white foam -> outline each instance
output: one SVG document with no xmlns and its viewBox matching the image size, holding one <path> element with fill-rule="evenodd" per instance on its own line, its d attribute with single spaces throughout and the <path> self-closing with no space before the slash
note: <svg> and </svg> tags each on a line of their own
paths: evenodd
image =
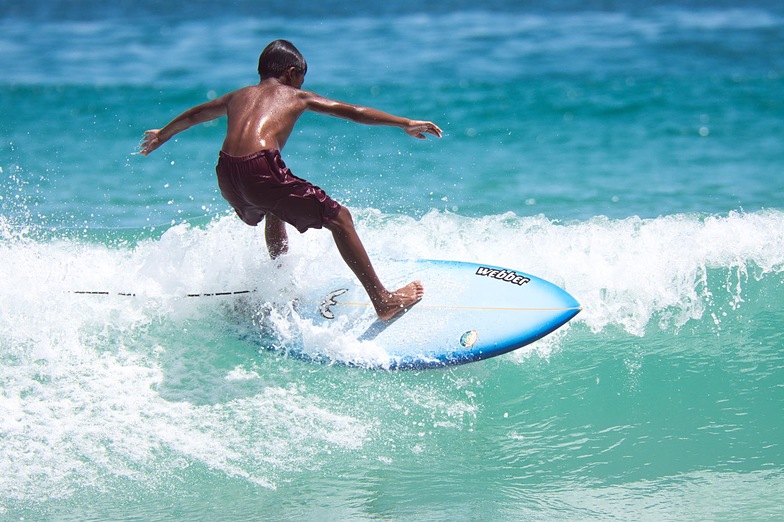
<svg viewBox="0 0 784 522">
<path fill-rule="evenodd" d="M 182 462 L 197 464 L 268 487 L 274 487 L 281 472 L 308 465 L 314 453 L 330 449 L 354 449 L 362 445 L 367 427 L 357 419 L 335 411 L 316 396 L 292 386 L 268 385 L 227 400 L 204 404 L 169 399 L 161 390 L 167 371 L 160 358 L 174 346 L 159 344 L 168 340 L 152 333 L 158 325 L 204 318 L 204 309 L 213 314 L 221 307 L 185 297 L 186 293 L 241 289 L 255 276 L 261 288 L 275 289 L 279 281 L 269 275 L 276 270 L 265 256 L 246 252 L 258 240 L 224 219 L 203 230 L 184 226 L 167 231 L 161 239 L 144 241 L 132 250 L 74 241 L 39 242 L 7 235 L 0 244 L 0 383 L 0 427 L 5 455 L 0 460 L 0 497 L 8 499 L 67 497 L 78 487 L 106 487 L 107 481 L 124 477 L 151 486 L 177 472 Z M 236 370 L 226 373 L 226 381 L 253 383 L 251 370 Z M 76 295 L 71 290 L 98 290 L 110 295 Z M 117 293 L 136 293 L 130 298 Z"/>
<path fill-rule="evenodd" d="M 743 279 L 781 272 L 784 261 L 784 216 L 778 211 L 712 216 L 677 215 L 651 219 L 629 218 L 617 221 L 599 217 L 584 222 L 556 223 L 542 216 L 522 217 L 510 214 L 472 218 L 434 211 L 418 219 L 402 216 L 385 216 L 374 210 L 355 211 L 358 229 L 383 280 L 386 259 L 407 258 L 453 259 L 506 266 L 548 279 L 573 294 L 585 309 L 575 320 L 598 332 L 609 326 L 618 326 L 631 333 L 642 335 L 654 317 L 666 312 L 667 321 L 677 326 L 701 317 L 712 294 L 723 285 L 737 303 L 742 302 Z M 260 298 L 285 296 L 317 284 L 328 272 L 351 276 L 326 230 L 290 234 L 290 253 L 279 267 L 268 258 L 261 230 L 245 226 L 233 217 L 223 217 L 202 228 L 178 224 L 156 239 L 146 240 L 131 248 L 72 241 L 38 242 L 13 235 L 7 226 L 0 247 L 3 274 L 0 280 L 3 337 L 16 345 L 28 339 L 38 352 L 46 352 L 63 337 L 72 337 L 85 321 L 128 330 L 172 314 L 186 316 L 205 301 L 184 299 L 185 295 L 254 290 Z M 135 294 L 139 299 L 93 299 L 71 295 L 71 290 Z M 728 284 L 711 281 L 710 269 L 722 269 Z M 328 344 L 328 335 L 311 332 Z"/>
<path fill-rule="evenodd" d="M 364 226 L 360 231 L 382 256 L 394 257 L 403 247 L 408 256 L 461 260 L 496 264 L 532 273 L 558 284 L 574 295 L 583 306 L 583 310 L 573 323 L 583 323 L 596 332 L 615 325 L 634 335 L 642 335 L 655 316 L 676 327 L 703 316 L 712 292 L 723 286 L 723 280 L 716 281 L 712 269 L 722 278 L 730 277 L 736 283 L 727 288 L 731 300 L 740 301 L 742 290 L 741 282 L 751 270 L 756 277 L 782 272 L 784 264 L 784 215 L 779 211 L 764 211 L 748 214 L 733 212 L 725 216 L 674 215 L 651 219 L 630 218 L 615 220 L 599 217 L 583 222 L 564 223 L 552 222 L 543 216 L 521 217 L 511 214 L 471 218 L 433 211 L 419 220 L 391 217 L 387 226 Z"/>
<path fill-rule="evenodd" d="M 453 259 L 506 266 L 548 279 L 573 294 L 585 309 L 575 320 L 598 332 L 612 324 L 641 335 L 654 317 L 666 310 L 670 321 L 676 326 L 702 316 L 711 293 L 723 286 L 711 280 L 710 269 L 721 269 L 733 298 L 742 303 L 742 282 L 746 278 L 781 272 L 784 261 L 784 216 L 779 210 L 711 216 L 679 215 L 648 219 L 632 218 L 614 220 L 598 217 L 584 222 L 558 223 L 541 216 L 521 217 L 511 214 L 473 218 L 434 211 L 419 219 L 385 215 L 371 210 L 355 212 L 359 231 L 383 280 L 386 259 L 413 258 Z M 132 329 L 159 316 L 180 312 L 188 314 L 198 300 L 187 306 L 184 295 L 255 290 L 260 297 L 288 295 L 317 284 L 329 273 L 351 276 L 326 230 L 290 234 L 290 253 L 279 267 L 268 258 L 261 230 L 245 226 L 233 217 L 223 217 L 202 228 L 178 224 L 156 240 L 146 240 L 131 249 L 74 241 L 39 242 L 11 237 L 7 229 L 0 250 L 3 259 L 0 297 L 3 301 L 3 334 L 6 339 L 37 338 L 33 344 L 40 350 L 63 333 L 53 332 L 79 326 L 81 319 L 68 314 L 82 313 L 94 323 Z M 81 299 L 76 310 L 72 290 L 135 294 L 146 299 Z"/>
<path fill-rule="evenodd" d="M 233 363 L 218 377 L 224 385 L 244 392 L 201 402 L 166 392 L 166 372 L 175 371 L 174 363 L 164 364 L 175 337 L 156 334 L 156 329 L 179 331 L 197 325 L 207 333 L 223 311 L 220 298 L 186 299 L 185 294 L 254 290 L 254 302 L 267 296 L 294 295 L 336 270 L 349 274 L 326 230 L 291 235 L 291 252 L 279 267 L 267 257 L 262 231 L 225 216 L 202 228 L 180 225 L 134 246 L 110 246 L 78 240 L 38 240 L 6 223 L 0 227 L 0 419 L 4 456 L 0 461 L 0 496 L 8 499 L 67 496 L 82 486 L 102 488 L 113 477 L 148 483 L 163 480 L 193 463 L 267 487 L 275 487 L 282 473 L 311 466 L 315 456 L 331 450 L 356 451 L 365 445 L 374 420 L 347 413 L 343 407 L 316 393 L 291 385 L 268 383 L 254 367 Z M 701 317 L 721 292 L 736 306 L 743 306 L 743 289 L 749 278 L 774 278 L 778 285 L 784 266 L 784 212 L 774 211 L 708 216 L 681 215 L 647 219 L 612 220 L 598 217 L 584 222 L 558 223 L 541 216 L 522 217 L 511 214 L 473 218 L 435 211 L 417 219 L 356 210 L 357 226 L 383 279 L 386 259 L 405 257 L 452 259 L 497 264 L 538 275 L 565 287 L 585 308 L 572 322 L 598 333 L 612 326 L 640 336 L 650 327 L 675 328 Z M 332 359 L 357 364 L 376 364 L 387 356 L 369 343 L 334 338 L 329 332 L 304 325 L 308 343 Z M 535 349 L 544 355 L 570 338 L 568 328 L 513 356 L 520 363 Z M 110 296 L 73 295 L 73 290 L 107 291 Z M 453 415 L 441 420 L 457 430 L 461 425 Z M 186 343 L 202 341 L 183 331 Z M 456 406 L 462 413 L 470 412 L 471 403 Z"/>
</svg>

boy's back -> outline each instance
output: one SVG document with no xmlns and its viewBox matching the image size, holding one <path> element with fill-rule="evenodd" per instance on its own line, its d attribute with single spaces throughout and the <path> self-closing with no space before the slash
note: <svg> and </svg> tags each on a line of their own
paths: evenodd
<svg viewBox="0 0 784 522">
<path fill-rule="evenodd" d="M 226 95 L 222 103 L 225 104 L 227 119 L 227 133 L 221 149 L 228 154 L 235 156 L 242 156 L 266 149 L 282 150 L 286 143 L 298 119 L 307 107 L 303 93 L 298 88 L 280 83 L 277 79 L 267 79 L 258 84 L 243 88 Z"/>
</svg>

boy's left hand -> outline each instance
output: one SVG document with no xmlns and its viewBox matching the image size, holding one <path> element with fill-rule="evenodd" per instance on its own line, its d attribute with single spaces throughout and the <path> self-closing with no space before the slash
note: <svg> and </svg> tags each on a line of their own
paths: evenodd
<svg viewBox="0 0 784 522">
<path fill-rule="evenodd" d="M 140 145 L 140 153 L 145 156 L 159 147 L 163 144 L 159 136 L 160 129 L 154 129 L 145 131 L 143 139 Z"/>
</svg>

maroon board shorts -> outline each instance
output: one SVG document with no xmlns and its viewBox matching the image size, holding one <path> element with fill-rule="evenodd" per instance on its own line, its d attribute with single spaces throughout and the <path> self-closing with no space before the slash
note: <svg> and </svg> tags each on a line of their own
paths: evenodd
<svg viewBox="0 0 784 522">
<path fill-rule="evenodd" d="M 241 157 L 232 156 L 221 151 L 216 169 L 219 187 L 222 195 L 232 206 L 240 218 L 249 225 L 256 226 L 269 213 L 294 226 L 298 231 L 303 232 L 310 228 L 319 228 L 336 218 L 341 206 L 329 197 L 323 190 L 300 178 L 294 176 L 284 163 L 278 150 L 266 149 Z"/>
</svg>

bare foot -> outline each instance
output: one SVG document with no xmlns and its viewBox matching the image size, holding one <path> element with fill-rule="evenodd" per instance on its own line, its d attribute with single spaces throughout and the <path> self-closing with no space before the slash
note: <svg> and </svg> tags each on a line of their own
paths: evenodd
<svg viewBox="0 0 784 522">
<path fill-rule="evenodd" d="M 374 303 L 375 308 L 380 320 L 387 321 L 406 311 L 411 307 L 421 300 L 424 294 L 424 288 L 421 281 L 414 281 L 391 293 L 385 292 L 385 297 L 380 301 Z"/>
</svg>

